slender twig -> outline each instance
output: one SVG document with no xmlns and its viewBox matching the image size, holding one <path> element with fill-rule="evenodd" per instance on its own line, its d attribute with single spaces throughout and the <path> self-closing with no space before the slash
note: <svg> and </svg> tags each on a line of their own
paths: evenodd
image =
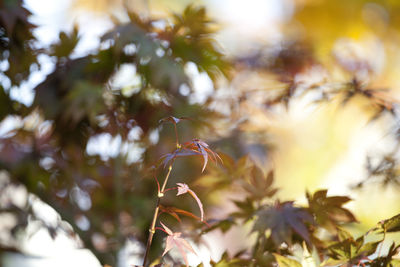
<svg viewBox="0 0 400 267">
<path fill-rule="evenodd" d="M 172 170 L 172 167 L 173 161 L 169 167 L 168 171 L 163 183 L 161 190 L 158 192 L 157 197 L 157 202 L 152 221 L 151 226 L 149 230 L 149 234 L 147 242 L 146 249 L 143 262 L 143 267 L 146 267 L 147 263 L 147 260 L 151 245 L 155 231 L 155 227 L 159 213 L 161 199 L 164 195 L 164 191 L 168 181 L 170 174 Z"/>
<path fill-rule="evenodd" d="M 157 184 L 157 188 L 158 190 L 157 192 L 159 195 L 160 191 L 160 185 L 158 180 L 156 176 L 154 175 L 153 177 L 155 180 Z"/>
<path fill-rule="evenodd" d="M 181 146 L 179 142 L 179 138 L 178 135 L 177 128 L 176 124 L 174 124 L 174 128 L 176 139 L 176 146 L 178 150 L 179 148 L 180 150 Z"/>
</svg>

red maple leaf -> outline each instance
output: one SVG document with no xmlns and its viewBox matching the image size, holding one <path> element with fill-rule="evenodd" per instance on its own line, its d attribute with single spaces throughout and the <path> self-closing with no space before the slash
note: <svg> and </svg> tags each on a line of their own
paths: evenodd
<svg viewBox="0 0 400 267">
<path fill-rule="evenodd" d="M 181 233 L 179 232 L 174 233 L 167 227 L 161 222 L 160 223 L 164 229 L 164 231 L 168 234 L 164 251 L 162 255 L 163 256 L 168 252 L 174 247 L 177 247 L 185 262 L 186 266 L 188 266 L 188 264 L 187 255 L 185 250 L 187 250 L 191 252 L 196 255 L 197 255 L 193 248 L 192 247 L 185 239 L 181 238 Z"/>
</svg>

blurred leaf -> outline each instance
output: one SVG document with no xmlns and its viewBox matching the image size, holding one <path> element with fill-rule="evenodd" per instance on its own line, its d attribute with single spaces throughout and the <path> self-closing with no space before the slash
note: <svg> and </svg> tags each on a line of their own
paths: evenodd
<svg viewBox="0 0 400 267">
<path fill-rule="evenodd" d="M 356 222 L 356 219 L 352 213 L 347 209 L 342 206 L 351 200 L 349 197 L 339 196 L 335 196 L 327 197 L 327 190 L 320 190 L 311 195 L 307 192 L 306 194 L 309 206 L 308 211 L 315 216 L 317 224 L 321 226 L 332 232 L 336 232 L 336 226 L 340 223 L 345 223 Z"/>
<path fill-rule="evenodd" d="M 278 254 L 275 253 L 273 254 L 277 262 L 279 267 L 301 267 L 302 265 L 298 261 L 282 256 Z"/>
<path fill-rule="evenodd" d="M 54 56 L 58 58 L 65 58 L 69 57 L 75 48 L 79 41 L 78 30 L 75 26 L 74 29 L 69 35 L 65 32 L 60 32 L 59 37 L 60 42 L 53 44 L 50 48 L 52 52 L 49 55 Z"/>
<path fill-rule="evenodd" d="M 328 255 L 332 258 L 322 264 L 326 266 L 333 264 L 337 264 L 350 263 L 357 264 L 360 260 L 365 258 L 375 253 L 376 250 L 381 241 L 372 242 L 364 243 L 364 236 L 359 237 L 361 238 L 354 239 L 349 233 L 342 229 L 341 228 L 339 238 L 340 236 L 340 241 L 333 244 L 328 247 Z"/>
<path fill-rule="evenodd" d="M 0 2 L 0 60 L 5 60 L 9 63 L 9 67 L 3 72 L 10 80 L 12 85 L 20 86 L 21 82 L 28 78 L 31 72 L 31 66 L 37 63 L 37 57 L 38 51 L 34 49 L 32 43 L 36 41 L 36 40 L 32 33 L 35 27 L 28 19 L 31 14 L 23 5 L 23 1 L 19 0 L 7 1 L 5 0 Z"/>
<path fill-rule="evenodd" d="M 230 66 L 227 61 L 223 58 L 223 54 L 215 48 L 215 43 L 212 37 L 214 31 L 210 24 L 212 21 L 207 17 L 205 7 L 197 7 L 193 5 L 189 5 L 185 9 L 182 14 L 175 14 L 174 16 L 173 27 L 165 34 L 168 36 L 174 36 L 169 38 L 171 42 L 170 46 L 175 56 L 182 59 L 185 62 L 194 62 L 199 67 L 201 71 L 205 71 L 214 82 L 220 73 L 228 77 L 230 70 Z"/>
<path fill-rule="evenodd" d="M 183 258 L 185 263 L 187 267 L 188 265 L 187 255 L 185 250 L 187 250 L 197 255 L 190 244 L 184 239 L 180 237 L 182 233 L 178 232 L 173 232 L 167 227 L 162 223 L 160 222 L 164 229 L 168 235 L 166 241 L 165 249 L 162 255 L 163 256 L 167 253 L 174 247 L 176 247 L 179 251 Z"/>
<path fill-rule="evenodd" d="M 211 261 L 211 265 L 212 263 L 214 267 L 237 267 L 248 266 L 249 263 L 250 265 L 250 261 L 248 260 L 236 258 L 229 259 L 228 254 L 225 252 L 222 256 L 220 260 L 217 262 L 215 262 Z M 204 265 L 202 265 L 197 266 L 200 267 Z"/>
<path fill-rule="evenodd" d="M 254 200 L 260 200 L 265 198 L 269 198 L 275 195 L 278 190 L 279 189 L 273 188 L 272 189 L 273 178 L 274 176 L 273 171 L 270 171 L 266 177 L 263 172 L 259 167 L 255 166 L 254 165 L 250 173 L 250 183 L 245 183 L 243 184 L 243 188 L 249 193 L 249 197 Z"/>
<path fill-rule="evenodd" d="M 231 216 L 244 219 L 245 223 L 246 222 L 252 219 L 255 214 L 256 210 L 256 209 L 254 206 L 253 201 L 249 198 L 244 199 L 246 200 L 238 201 L 233 201 L 235 205 L 239 208 L 239 211 L 232 213 Z"/>
<path fill-rule="evenodd" d="M 378 224 L 383 228 L 384 233 L 385 232 L 396 232 L 400 231 L 400 214 L 397 215 L 392 217 L 392 218 L 385 220 L 384 220 Z"/>
<path fill-rule="evenodd" d="M 373 260 L 370 266 L 373 267 L 393 267 L 400 266 L 400 261 L 399 259 L 395 259 L 392 257 L 397 256 L 400 250 L 400 245 L 397 245 L 393 242 L 388 251 L 387 255 L 378 257 Z"/>
<path fill-rule="evenodd" d="M 315 223 L 312 217 L 305 209 L 294 207 L 292 202 L 287 202 L 279 203 L 279 202 L 274 206 L 268 206 L 256 212 L 257 217 L 252 231 L 257 231 L 263 235 L 268 229 L 271 230 L 271 237 L 277 247 L 284 242 L 288 244 L 292 244 L 293 237 L 292 236 L 293 232 L 294 232 L 301 236 L 307 243 L 311 244 L 309 228 L 306 225 Z"/>
<path fill-rule="evenodd" d="M 229 219 L 219 220 L 209 220 L 208 222 L 211 226 L 207 228 L 204 230 L 202 231 L 205 233 L 218 229 L 225 233 L 230 230 L 232 226 L 236 225 L 235 220 L 234 222 L 233 218 L 227 218 Z"/>
</svg>

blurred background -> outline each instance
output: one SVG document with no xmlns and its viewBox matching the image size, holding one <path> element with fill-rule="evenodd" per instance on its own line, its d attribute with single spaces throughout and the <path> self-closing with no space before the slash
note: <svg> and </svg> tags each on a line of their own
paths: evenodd
<svg viewBox="0 0 400 267">
<path fill-rule="evenodd" d="M 149 169 L 164 155 L 175 148 L 174 125 L 159 124 L 160 119 L 170 116 L 192 118 L 177 125 L 180 142 L 199 137 L 223 158 L 225 167 L 210 163 L 205 172 L 201 173 L 201 163 L 189 157 L 176 162 L 170 184 L 183 181 L 191 186 L 202 200 L 208 218 L 221 219 L 234 209 L 231 200 L 243 198 L 238 175 L 239 161 L 245 157 L 267 171 L 273 169 L 278 198 L 305 203 L 305 192 L 325 188 L 330 195 L 348 195 L 354 200 L 347 205 L 359 222 L 352 231 L 366 231 L 378 222 L 400 212 L 398 156 L 399 136 L 398 108 L 400 65 L 400 5 L 398 1 L 260 0 L 177 1 L 145 0 L 0 0 L 0 240 L 3 266 L 98 266 L 107 263 L 113 266 L 140 264 L 156 195 L 156 185 Z M 246 238 L 246 229 L 239 228 L 225 233 L 216 231 L 205 234 L 204 243 L 196 248 L 206 265 L 210 258 L 217 260 L 225 250 L 237 251 L 246 246 L 233 241 Z M 166 203 L 197 211 L 196 203 L 167 197 Z M 160 254 L 162 237 L 156 236 L 152 258 Z M 197 229 L 198 225 L 184 221 L 188 229 Z M 155 175 L 161 179 L 165 171 L 160 167 Z M 172 217 L 167 222 L 177 224 Z M 218 249 L 209 249 L 216 243 Z M 193 264 L 199 263 L 193 256 Z"/>
</svg>

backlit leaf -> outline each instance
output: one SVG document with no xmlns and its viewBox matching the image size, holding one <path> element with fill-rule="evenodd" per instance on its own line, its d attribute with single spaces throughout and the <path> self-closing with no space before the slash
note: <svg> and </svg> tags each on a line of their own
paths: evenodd
<svg viewBox="0 0 400 267">
<path fill-rule="evenodd" d="M 273 179 L 274 175 L 272 171 L 271 171 L 265 176 L 263 172 L 259 167 L 255 166 L 253 166 L 251 171 L 250 174 L 250 181 L 249 183 L 245 183 L 243 184 L 243 188 L 249 193 L 249 197 L 250 197 L 255 200 L 260 200 L 264 198 L 271 197 L 277 193 L 278 189 L 272 187 Z"/>
<path fill-rule="evenodd" d="M 254 225 L 253 230 L 264 234 L 266 230 L 271 229 L 271 237 L 276 246 L 278 246 L 284 242 L 291 244 L 293 239 L 292 235 L 293 231 L 303 238 L 306 242 L 310 244 L 310 233 L 307 224 L 313 224 L 314 221 L 311 215 L 304 209 L 293 206 L 293 202 L 289 202 L 279 203 L 273 206 L 267 206 L 257 212 L 257 218 Z"/>
<path fill-rule="evenodd" d="M 383 231 L 388 232 L 396 232 L 400 231 L 400 214 L 397 215 L 392 217 L 392 218 L 382 221 L 380 224 L 383 229 Z"/>
<path fill-rule="evenodd" d="M 179 232 L 173 232 L 166 226 L 161 222 L 160 223 L 168 235 L 166 241 L 166 243 L 164 251 L 162 255 L 163 256 L 167 253 L 174 247 L 176 247 L 179 251 L 183 258 L 186 265 L 187 266 L 188 266 L 188 262 L 187 257 L 186 250 L 190 251 L 192 253 L 197 255 L 193 248 L 192 247 L 185 239 L 181 238 L 181 233 Z"/>
<path fill-rule="evenodd" d="M 188 193 L 196 200 L 197 204 L 199 207 L 201 214 L 200 219 L 201 217 L 201 221 L 204 221 L 204 213 L 203 206 L 201 201 L 194 192 L 189 188 L 187 184 L 183 183 L 177 183 L 178 187 L 178 191 L 177 196 L 181 195 L 182 194 Z"/>
<path fill-rule="evenodd" d="M 204 171 L 208 161 L 208 158 L 215 162 L 218 160 L 222 161 L 218 154 L 212 151 L 206 143 L 198 139 L 194 139 L 191 141 L 187 142 L 183 144 L 183 148 L 196 152 L 203 157 L 203 163 L 202 172 Z"/>
<path fill-rule="evenodd" d="M 293 259 L 288 258 L 275 253 L 273 254 L 277 262 L 279 267 L 302 267 L 301 263 Z"/>
<path fill-rule="evenodd" d="M 308 200 L 309 206 L 308 211 L 315 216 L 316 222 L 323 227 L 332 232 L 336 232 L 336 225 L 339 223 L 343 223 L 356 222 L 355 216 L 347 209 L 342 206 L 352 199 L 344 196 L 327 196 L 327 190 L 320 190 L 311 195 L 307 192 L 306 196 Z"/>
</svg>

